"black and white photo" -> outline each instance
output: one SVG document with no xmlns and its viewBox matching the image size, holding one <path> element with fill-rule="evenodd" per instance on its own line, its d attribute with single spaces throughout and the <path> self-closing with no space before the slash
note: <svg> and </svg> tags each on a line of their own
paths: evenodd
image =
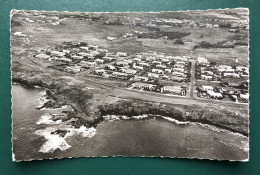
<svg viewBox="0 0 260 175">
<path fill-rule="evenodd" d="M 75 157 L 104 157 L 111 156 L 190 158 L 217 160 L 248 161 L 249 157 L 249 10 L 244 7 L 234 9 L 227 9 L 167 12 L 65 12 L 51 11 L 11 10 L 11 57 L 12 85 L 12 127 L 13 161 L 21 161 Z"/>
</svg>

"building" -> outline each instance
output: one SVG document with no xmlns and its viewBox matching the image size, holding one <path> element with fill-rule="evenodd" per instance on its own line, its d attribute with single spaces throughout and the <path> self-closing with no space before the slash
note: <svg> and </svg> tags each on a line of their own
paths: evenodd
<svg viewBox="0 0 260 175">
<path fill-rule="evenodd" d="M 172 69 L 165 69 L 165 72 L 171 73 Z"/>
<path fill-rule="evenodd" d="M 77 52 L 77 55 L 82 56 L 89 56 L 91 54 L 83 52 L 79 52 L 78 54 Z"/>
<path fill-rule="evenodd" d="M 59 57 L 63 57 L 66 53 L 57 51 L 51 51 L 51 55 Z"/>
<path fill-rule="evenodd" d="M 74 59 L 80 60 L 84 58 L 83 56 L 74 55 L 72 56 L 70 57 Z"/>
<path fill-rule="evenodd" d="M 126 78 L 128 75 L 128 74 L 120 72 L 112 72 L 111 76 L 112 75 L 116 77 L 122 78 Z"/>
<path fill-rule="evenodd" d="M 36 58 L 45 59 L 50 59 L 50 56 L 45 54 L 39 54 L 35 56 Z"/>
<path fill-rule="evenodd" d="M 79 48 L 85 51 L 89 51 L 89 48 L 85 46 L 83 46 L 81 47 Z"/>
<path fill-rule="evenodd" d="M 219 98 L 217 99 L 223 98 L 223 95 L 221 93 L 212 91 L 207 91 L 208 96 L 211 98 Z"/>
<path fill-rule="evenodd" d="M 117 56 L 122 57 L 126 57 L 127 55 L 127 53 L 121 52 L 117 52 Z"/>
<path fill-rule="evenodd" d="M 179 68 L 184 69 L 186 67 L 182 64 L 176 64 L 175 63 L 174 68 Z"/>
<path fill-rule="evenodd" d="M 133 75 L 137 73 L 137 71 L 132 69 L 122 69 L 122 72 L 129 74 L 132 74 Z"/>
<path fill-rule="evenodd" d="M 92 68 L 96 66 L 98 64 L 95 62 L 81 61 L 80 64 L 82 67 Z"/>
<path fill-rule="evenodd" d="M 173 77 L 174 76 L 181 77 L 187 77 L 185 76 L 187 75 L 182 72 L 172 72 Z"/>
<path fill-rule="evenodd" d="M 107 68 L 110 70 L 115 71 L 116 69 L 116 67 L 112 65 L 108 65 Z"/>
<path fill-rule="evenodd" d="M 185 70 L 182 68 L 173 68 L 172 71 L 175 72 L 182 72 L 182 74 Z"/>
<path fill-rule="evenodd" d="M 97 74 L 101 75 L 106 72 L 105 71 L 104 69 L 96 69 L 94 72 Z"/>
<path fill-rule="evenodd" d="M 109 57 L 105 56 L 107 57 L 103 57 L 104 60 L 108 62 L 110 62 L 114 60 L 114 58 L 113 57 Z"/>
<path fill-rule="evenodd" d="M 115 63 L 117 66 L 128 66 L 128 63 L 124 61 L 119 61 Z"/>
<path fill-rule="evenodd" d="M 158 86 L 156 85 L 145 83 L 136 82 L 136 83 L 131 84 L 131 87 L 136 88 L 148 90 L 152 91 L 153 90 Z"/>
<path fill-rule="evenodd" d="M 64 57 L 60 57 L 62 58 L 57 58 L 57 61 L 61 62 L 70 63 L 72 62 L 72 60 L 68 58 Z"/>
<path fill-rule="evenodd" d="M 163 63 L 159 61 L 152 61 L 152 64 L 157 64 L 161 65 Z"/>
<path fill-rule="evenodd" d="M 140 63 L 137 64 L 144 67 L 149 67 L 149 64 L 144 62 L 140 62 Z"/>
<path fill-rule="evenodd" d="M 163 72 L 163 70 L 159 69 L 152 69 L 153 74 L 154 73 L 157 73 L 162 74 Z"/>
<path fill-rule="evenodd" d="M 211 86 L 202 85 L 201 88 L 203 91 L 214 91 L 214 88 Z"/>
<path fill-rule="evenodd" d="M 161 93 L 168 93 L 172 94 L 181 95 L 183 96 L 186 95 L 186 90 L 182 88 L 179 86 L 163 86 L 161 89 Z"/>
<path fill-rule="evenodd" d="M 138 70 L 142 70 L 145 69 L 141 66 L 138 66 L 134 64 L 133 67 L 133 68 Z"/>
<path fill-rule="evenodd" d="M 140 76 L 136 76 L 135 75 L 134 80 L 138 81 L 142 81 L 146 82 L 150 79 L 148 77 Z"/>
<path fill-rule="evenodd" d="M 148 77 L 153 78 L 159 78 L 159 75 L 154 73 L 148 73 Z"/>
<path fill-rule="evenodd" d="M 209 63 L 207 59 L 203 57 L 198 57 L 197 63 L 200 65 L 208 65 Z"/>
<path fill-rule="evenodd" d="M 165 69 L 166 67 L 166 65 L 162 65 L 158 64 L 156 66 L 157 68 L 161 68 Z"/>
<path fill-rule="evenodd" d="M 94 60 L 96 63 L 103 64 L 104 62 L 104 60 L 102 59 L 96 59 Z"/>
<path fill-rule="evenodd" d="M 65 70 L 69 72 L 76 73 L 81 71 L 80 67 L 78 66 L 68 66 L 70 67 L 66 67 Z"/>
<path fill-rule="evenodd" d="M 232 72 L 233 73 L 226 72 L 224 74 L 223 72 L 223 77 L 229 77 L 236 78 L 240 78 L 240 74 Z"/>
<path fill-rule="evenodd" d="M 202 74 L 201 77 L 202 80 L 209 80 L 207 81 L 213 80 L 213 76 L 209 75 Z"/>
</svg>

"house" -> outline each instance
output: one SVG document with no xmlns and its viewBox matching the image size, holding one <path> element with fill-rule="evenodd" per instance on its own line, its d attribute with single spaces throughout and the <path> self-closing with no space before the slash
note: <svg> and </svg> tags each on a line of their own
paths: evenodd
<svg viewBox="0 0 260 175">
<path fill-rule="evenodd" d="M 182 77 L 186 77 L 186 75 L 182 72 L 172 72 L 172 75 L 175 76 Z"/>
<path fill-rule="evenodd" d="M 126 57 L 127 55 L 127 53 L 121 52 L 117 52 L 117 56 L 122 57 Z"/>
<path fill-rule="evenodd" d="M 77 55 L 82 56 L 89 56 L 91 54 L 83 52 L 79 52 L 78 54 L 77 52 Z"/>
<path fill-rule="evenodd" d="M 116 40 L 118 38 L 112 37 L 108 37 L 106 38 L 110 41 Z"/>
<path fill-rule="evenodd" d="M 134 62 L 131 60 L 124 59 L 123 61 L 129 63 L 127 64 L 132 64 Z"/>
<path fill-rule="evenodd" d="M 177 64 L 181 65 L 179 64 L 184 65 L 187 63 L 183 61 L 176 61 L 176 65 Z"/>
<path fill-rule="evenodd" d="M 128 74 L 132 74 L 133 75 L 137 73 L 137 71 L 132 69 L 124 69 L 121 71 Z"/>
<path fill-rule="evenodd" d="M 169 59 L 164 58 L 160 60 L 162 61 L 160 62 L 166 63 L 164 62 L 169 62 Z"/>
<path fill-rule="evenodd" d="M 104 69 L 96 69 L 93 71 L 97 74 L 101 75 L 106 72 L 105 71 Z"/>
<path fill-rule="evenodd" d="M 66 54 L 70 54 L 70 50 L 66 49 L 63 49 L 62 52 Z"/>
<path fill-rule="evenodd" d="M 160 74 L 164 72 L 160 69 L 152 69 L 152 72 L 155 73 L 159 73 Z"/>
<path fill-rule="evenodd" d="M 201 70 L 201 72 L 202 74 L 211 75 L 213 76 L 215 74 L 211 71 L 205 70 Z"/>
<path fill-rule="evenodd" d="M 94 60 L 96 63 L 103 64 L 104 62 L 104 60 L 102 59 L 96 59 Z"/>
<path fill-rule="evenodd" d="M 147 56 L 145 60 L 148 61 L 155 61 L 157 59 L 155 57 L 149 56 L 148 58 Z"/>
<path fill-rule="evenodd" d="M 245 102 L 249 102 L 249 94 L 247 93 L 245 94 L 239 94 L 238 97 L 239 99 Z"/>
<path fill-rule="evenodd" d="M 165 69 L 166 67 L 166 65 L 162 65 L 158 64 L 156 66 L 157 68 L 161 68 Z"/>
<path fill-rule="evenodd" d="M 218 66 L 218 69 L 232 69 L 232 67 L 227 65 L 222 65 Z"/>
<path fill-rule="evenodd" d="M 107 67 L 108 69 L 113 71 L 116 70 L 116 67 L 112 65 L 108 65 Z"/>
<path fill-rule="evenodd" d="M 51 51 L 51 55 L 53 55 L 58 57 L 62 57 L 66 54 L 63 52 L 55 51 Z"/>
<path fill-rule="evenodd" d="M 180 68 L 184 69 L 186 67 L 182 64 L 176 64 L 175 63 L 174 68 Z"/>
<path fill-rule="evenodd" d="M 148 73 L 148 77 L 155 78 L 159 78 L 159 75 L 154 73 Z"/>
<path fill-rule="evenodd" d="M 127 66 L 128 64 L 128 63 L 123 61 L 119 61 L 115 63 L 117 66 Z"/>
<path fill-rule="evenodd" d="M 172 68 L 173 72 L 182 72 L 183 74 L 184 70 L 183 68 L 173 68 L 173 70 Z"/>
<path fill-rule="evenodd" d="M 248 70 L 248 67 L 238 66 L 234 69 L 238 72 L 242 72 Z"/>
<path fill-rule="evenodd" d="M 133 59 L 134 61 L 139 62 L 141 61 L 141 58 L 137 58 L 137 57 Z"/>
<path fill-rule="evenodd" d="M 165 69 L 165 72 L 171 73 L 172 69 Z"/>
<path fill-rule="evenodd" d="M 172 94 L 181 95 L 183 96 L 186 95 L 186 90 L 182 88 L 179 86 L 163 86 L 161 89 L 161 93 L 168 93 Z"/>
<path fill-rule="evenodd" d="M 136 76 L 135 75 L 134 80 L 147 82 L 149 79 L 148 77 L 140 76 Z"/>
<path fill-rule="evenodd" d="M 207 91 L 208 96 L 211 98 L 219 98 L 217 99 L 222 98 L 223 98 L 223 95 L 221 93 L 212 91 Z"/>
<path fill-rule="evenodd" d="M 70 67 L 66 67 L 65 70 L 69 72 L 76 73 L 81 71 L 80 67 L 78 66 L 68 66 Z"/>
<path fill-rule="evenodd" d="M 232 72 L 233 73 L 226 72 L 224 74 L 223 72 L 223 77 L 227 77 L 240 78 L 240 74 Z"/>
<path fill-rule="evenodd" d="M 157 64 L 161 65 L 163 63 L 159 61 L 153 61 L 152 64 Z"/>
<path fill-rule="evenodd" d="M 98 46 L 94 45 L 88 45 L 89 47 L 89 49 L 96 50 L 98 49 Z"/>
<path fill-rule="evenodd" d="M 92 68 L 96 66 L 97 65 L 96 62 L 95 62 L 81 61 L 80 63 L 82 67 Z"/>
<path fill-rule="evenodd" d="M 210 80 L 208 81 L 213 80 L 213 76 L 209 75 L 202 74 L 201 77 L 202 80 Z"/>
<path fill-rule="evenodd" d="M 214 91 L 214 88 L 212 86 L 202 85 L 201 88 L 203 91 Z"/>
<path fill-rule="evenodd" d="M 137 64 L 140 64 L 138 65 L 145 67 L 149 67 L 149 64 L 144 62 L 141 62 Z"/>
<path fill-rule="evenodd" d="M 64 57 L 60 57 L 62 58 L 57 58 L 57 61 L 62 62 L 68 63 L 72 62 L 72 60 L 68 58 Z"/>
<path fill-rule="evenodd" d="M 228 72 L 231 73 L 236 71 L 234 69 L 230 69 L 218 68 L 218 71 L 221 73 Z"/>
<path fill-rule="evenodd" d="M 81 47 L 79 48 L 85 51 L 89 51 L 89 48 L 85 46 L 83 46 Z"/>
<path fill-rule="evenodd" d="M 203 57 L 198 57 L 197 62 L 199 65 L 208 65 L 209 63 L 207 59 Z"/>
<path fill-rule="evenodd" d="M 71 51 L 71 53 L 76 53 L 80 52 L 80 49 L 78 48 L 72 48 Z"/>
<path fill-rule="evenodd" d="M 114 72 L 110 75 L 112 75 L 116 77 L 122 78 L 126 78 L 128 75 L 128 74 L 120 72 Z"/>
<path fill-rule="evenodd" d="M 93 51 L 92 51 L 89 53 L 93 56 L 96 56 L 100 54 L 101 53 L 95 50 Z"/>
<path fill-rule="evenodd" d="M 141 66 L 136 66 L 134 63 L 133 68 L 138 70 L 142 70 L 145 69 Z"/>
<path fill-rule="evenodd" d="M 80 56 L 75 55 L 71 56 L 71 58 L 81 60 L 79 59 L 83 59 L 83 56 Z"/>
<path fill-rule="evenodd" d="M 105 61 L 110 62 L 114 60 L 114 58 L 112 57 L 103 57 L 103 58 Z"/>
<path fill-rule="evenodd" d="M 136 83 L 131 84 L 131 87 L 136 88 L 148 90 L 152 91 L 153 90 L 158 86 L 156 85 L 145 83 L 136 82 Z"/>
<path fill-rule="evenodd" d="M 50 56 L 45 54 L 41 54 L 43 53 L 39 54 L 35 56 L 36 58 L 45 59 L 50 59 Z"/>
</svg>

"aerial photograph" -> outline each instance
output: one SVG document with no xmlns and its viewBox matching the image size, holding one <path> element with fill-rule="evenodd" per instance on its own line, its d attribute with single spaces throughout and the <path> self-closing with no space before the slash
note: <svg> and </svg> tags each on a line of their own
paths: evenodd
<svg viewBox="0 0 260 175">
<path fill-rule="evenodd" d="M 12 10 L 10 14 L 11 18 L 10 25 L 12 88 L 12 141 L 13 161 L 26 161 L 59 158 L 98 157 L 116 156 L 133 157 L 157 157 L 244 161 L 249 161 L 249 10 L 245 8 L 211 10 L 150 12 L 73 12 L 18 10 Z"/>
</svg>

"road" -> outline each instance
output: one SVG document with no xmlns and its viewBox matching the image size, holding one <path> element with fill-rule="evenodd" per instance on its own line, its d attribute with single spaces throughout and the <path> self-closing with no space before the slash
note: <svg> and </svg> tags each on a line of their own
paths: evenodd
<svg viewBox="0 0 260 175">
<path fill-rule="evenodd" d="M 173 104 L 177 104 L 190 105 L 194 104 L 195 105 L 207 106 L 210 102 L 211 105 L 222 105 L 227 106 L 225 105 L 240 106 L 248 106 L 248 104 L 246 103 L 238 103 L 226 101 L 222 101 L 207 99 L 197 99 L 187 98 L 179 96 L 170 96 L 163 94 L 153 92 L 145 91 L 135 91 L 130 89 L 118 87 L 115 85 L 111 85 L 94 80 L 89 77 L 85 76 L 80 76 L 80 79 L 85 81 L 87 83 L 85 84 L 90 84 L 95 86 L 98 88 L 103 88 L 107 90 L 107 96 L 114 96 L 119 98 L 132 99 L 136 99 L 145 101 L 158 102 Z"/>
<path fill-rule="evenodd" d="M 194 97 L 194 90 L 195 86 L 194 88 L 195 80 L 195 62 L 193 61 L 191 61 L 191 73 L 190 71 L 191 75 L 191 79 L 190 77 L 191 82 L 190 87 L 190 99 L 193 99 Z"/>
</svg>

